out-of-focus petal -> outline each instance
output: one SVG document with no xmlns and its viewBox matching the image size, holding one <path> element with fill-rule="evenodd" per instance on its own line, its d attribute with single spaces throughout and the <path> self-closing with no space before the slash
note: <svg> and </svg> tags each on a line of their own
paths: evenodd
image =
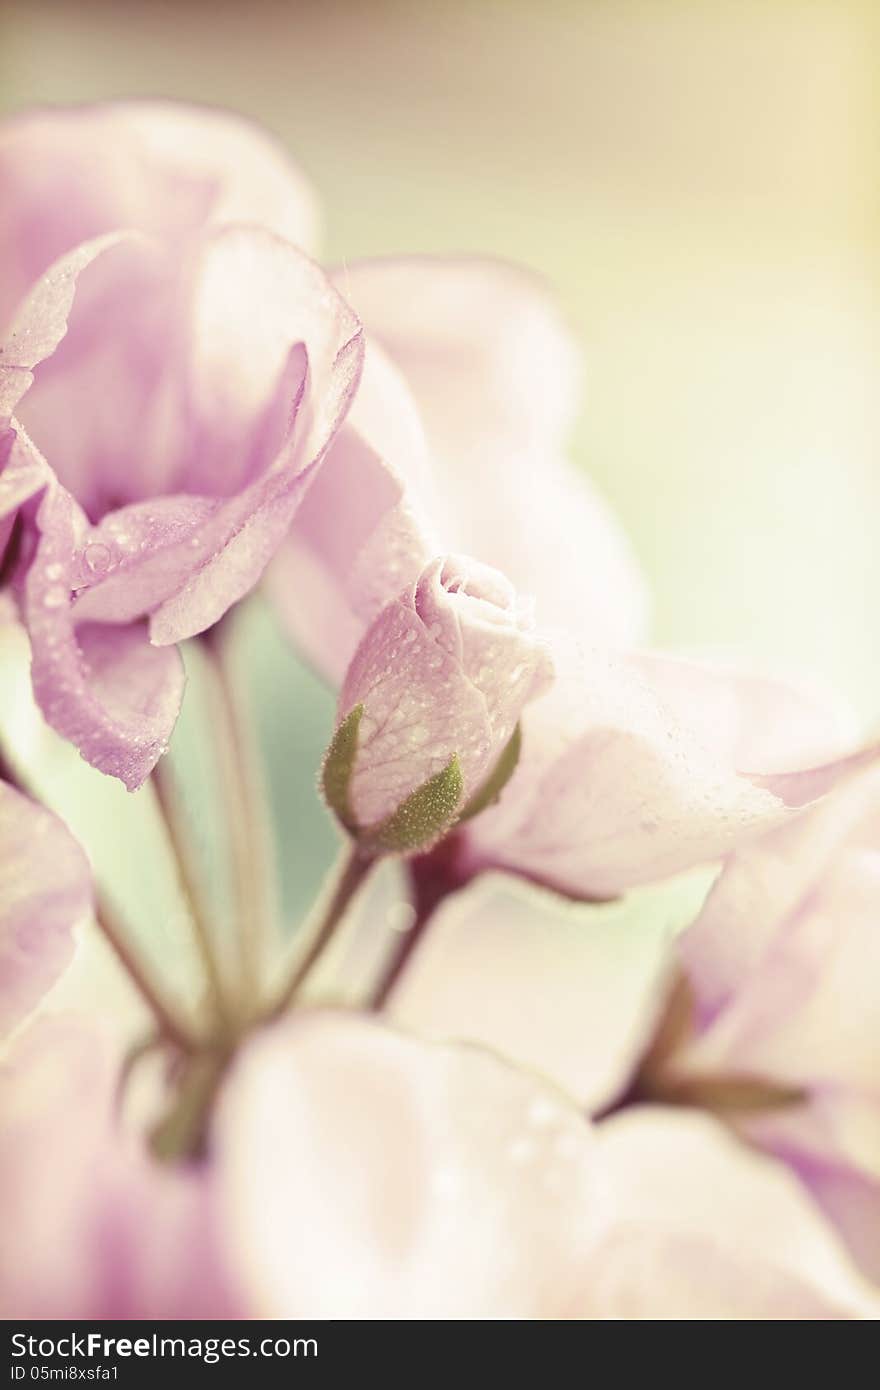
<svg viewBox="0 0 880 1390">
<path fill-rule="evenodd" d="M 845 1086 L 827 1086 L 820 1088 L 806 1105 L 741 1117 L 740 1128 L 747 1138 L 786 1162 L 837 1229 L 859 1267 L 873 1282 L 880 1284 L 880 1098 L 876 1084 L 864 1090 Z"/>
<path fill-rule="evenodd" d="M 597 1110 L 625 1087 L 656 1020 L 672 955 L 672 934 L 678 919 L 687 920 L 684 902 L 677 904 L 667 894 L 637 895 L 634 899 L 599 907 L 570 903 L 514 879 L 494 874 L 480 877 L 473 885 L 452 896 L 436 911 L 386 1006 L 393 1020 L 437 1040 L 478 1043 L 563 1087 L 586 1110 Z"/>
<path fill-rule="evenodd" d="M 377 341 L 399 367 L 418 404 L 434 466 L 433 488 L 422 496 L 442 531 L 444 548 L 471 552 L 508 574 L 520 592 L 537 596 L 540 622 L 583 632 L 590 640 L 624 644 L 642 635 L 646 607 L 644 586 L 625 536 L 587 479 L 565 462 L 563 450 L 574 418 L 580 372 L 577 351 L 542 284 L 527 273 L 503 263 L 477 259 L 444 260 L 412 257 L 348 264 L 335 278 L 363 319 L 368 336 Z M 409 475 L 406 480 L 416 489 L 425 485 Z"/>
<path fill-rule="evenodd" d="M 317 220 L 315 199 L 304 179 L 272 137 L 248 121 L 227 112 L 164 101 L 130 101 L 91 106 L 44 109 L 21 113 L 0 126 L 0 183 L 4 191 L 0 223 L 0 325 L 6 322 L 32 283 L 58 258 L 76 245 L 108 231 L 126 228 L 147 232 L 167 241 L 181 241 L 204 225 L 245 221 L 266 227 L 308 250 L 314 247 Z"/>
<path fill-rule="evenodd" d="M 602 1124 L 598 1131 L 600 1151 L 613 1176 L 619 1221 L 596 1256 L 601 1316 L 616 1318 L 805 1320 L 878 1317 L 880 1305 L 854 1270 L 831 1229 L 827 1227 L 795 1178 L 780 1164 L 749 1151 L 716 1122 L 704 1116 L 642 1106 Z"/>
<path fill-rule="evenodd" d="M 60 975 L 73 955 L 73 928 L 84 918 L 91 904 L 90 870 L 84 853 L 59 819 L 0 781 L 0 1037 L 21 1021 Z"/>
<path fill-rule="evenodd" d="M 581 1268 L 608 1216 L 603 1178 L 592 1162 L 593 1143 L 589 1126 L 551 1091 L 480 1051 L 420 1044 L 362 1017 L 319 1013 L 282 1024 L 251 1042 L 228 1083 L 215 1136 L 227 1222 L 228 1247 L 259 1315 L 277 1317 L 452 1318 L 564 1316 L 581 1283 Z"/>
<path fill-rule="evenodd" d="M 813 766 L 847 754 L 857 743 L 861 732 L 853 710 L 841 697 L 801 682 L 787 681 L 703 661 L 657 652 L 638 652 L 627 658 L 635 671 L 643 677 L 670 711 L 738 772 L 764 774 Z"/>
<path fill-rule="evenodd" d="M 149 1159 L 135 1136 L 124 1133 L 114 1102 L 115 1068 L 105 1040 L 70 1020 L 58 1018 L 35 1024 L 20 1038 L 0 1069 L 0 1103 L 4 1117 L 0 1142 L 0 1183 L 4 1196 L 4 1238 L 0 1245 L 0 1303 L 6 1318 L 26 1319 L 223 1318 L 241 1315 L 232 1292 L 233 1279 L 216 1249 L 213 1186 L 208 1170 L 161 1165 Z"/>
</svg>

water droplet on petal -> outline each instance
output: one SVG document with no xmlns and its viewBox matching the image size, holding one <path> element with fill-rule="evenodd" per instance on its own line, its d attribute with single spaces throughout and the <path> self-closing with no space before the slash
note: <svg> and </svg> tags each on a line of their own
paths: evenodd
<svg viewBox="0 0 880 1390">
<path fill-rule="evenodd" d="M 92 576 L 99 576 L 104 574 L 110 569 L 112 560 L 112 553 L 109 546 L 101 542 L 92 542 L 85 547 L 83 554 L 83 562 L 86 569 Z"/>
</svg>

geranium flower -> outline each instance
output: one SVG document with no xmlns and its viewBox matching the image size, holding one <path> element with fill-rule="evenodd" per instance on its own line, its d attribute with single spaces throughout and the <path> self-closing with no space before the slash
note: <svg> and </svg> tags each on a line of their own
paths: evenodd
<svg viewBox="0 0 880 1390">
<path fill-rule="evenodd" d="M 173 644 L 210 626 L 259 579 L 344 414 L 358 378 L 362 351 L 358 321 L 315 265 L 273 230 L 295 235 L 312 225 L 312 204 L 294 173 L 285 180 L 275 149 L 227 117 L 138 104 L 89 113 L 14 121 L 5 136 L 1 166 L 15 205 L 3 230 L 0 263 L 12 271 L 4 297 L 10 313 L 0 359 L 0 543 L 32 643 L 34 688 L 46 717 L 91 763 L 136 788 L 167 745 L 182 695 L 182 668 Z M 85 161 L 92 169 L 68 207 L 62 207 L 65 180 Z M 26 276 L 57 254 L 41 279 L 25 287 Z M 70 165 L 65 160 L 71 143 L 80 152 Z"/>
</svg>

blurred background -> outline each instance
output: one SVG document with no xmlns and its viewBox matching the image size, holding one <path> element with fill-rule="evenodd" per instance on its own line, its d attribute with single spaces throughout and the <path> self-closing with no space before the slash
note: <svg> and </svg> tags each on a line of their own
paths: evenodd
<svg viewBox="0 0 880 1390">
<path fill-rule="evenodd" d="M 869 727 L 880 723 L 880 670 L 874 640 L 880 588 L 878 425 L 878 47 L 880 6 L 848 0 L 584 0 L 449 0 L 431 5 L 371 0 L 248 0 L 244 3 L 0 0 L 1 106 L 158 94 L 236 107 L 274 128 L 310 175 L 324 202 L 328 259 L 397 251 L 483 251 L 527 263 L 550 279 L 585 351 L 585 403 L 572 452 L 612 501 L 632 536 L 654 593 L 654 637 L 662 644 L 721 647 L 826 678 L 857 704 Z M 312 808 L 312 776 L 330 724 L 330 701 L 285 650 L 267 612 L 254 610 L 242 640 L 248 644 L 281 831 L 286 907 L 292 912 L 333 849 L 332 831 Z"/>
</svg>

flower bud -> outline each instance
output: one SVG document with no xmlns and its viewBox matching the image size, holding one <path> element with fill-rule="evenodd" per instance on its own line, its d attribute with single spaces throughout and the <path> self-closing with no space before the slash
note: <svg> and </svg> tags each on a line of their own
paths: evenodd
<svg viewBox="0 0 880 1390">
<path fill-rule="evenodd" d="M 514 767 L 518 718 L 525 704 L 545 690 L 553 672 L 546 645 L 534 634 L 532 616 L 504 575 L 467 557 L 449 556 L 433 561 L 410 588 L 383 609 L 365 634 L 349 667 L 340 699 L 338 727 L 324 768 L 324 788 L 329 804 L 352 834 L 385 850 L 411 851 L 425 848 L 463 815 L 470 815 L 497 796 Z"/>
</svg>

